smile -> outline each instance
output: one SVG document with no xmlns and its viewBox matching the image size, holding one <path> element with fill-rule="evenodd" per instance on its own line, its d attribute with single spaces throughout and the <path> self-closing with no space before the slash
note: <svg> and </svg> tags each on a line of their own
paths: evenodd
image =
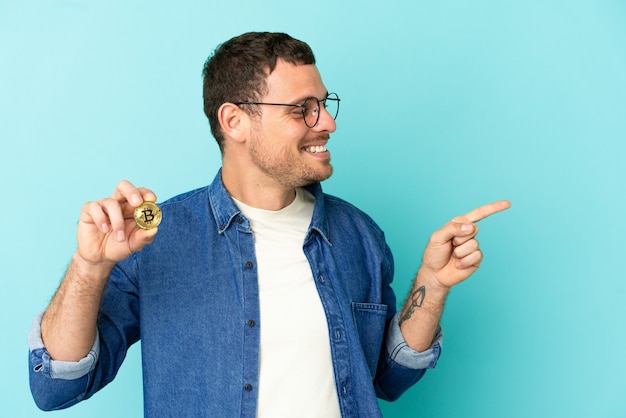
<svg viewBox="0 0 626 418">
<path fill-rule="evenodd" d="M 322 153 L 327 151 L 326 146 L 324 145 L 320 145 L 316 146 L 312 146 L 306 147 L 303 149 L 307 152 L 314 153 Z"/>
</svg>

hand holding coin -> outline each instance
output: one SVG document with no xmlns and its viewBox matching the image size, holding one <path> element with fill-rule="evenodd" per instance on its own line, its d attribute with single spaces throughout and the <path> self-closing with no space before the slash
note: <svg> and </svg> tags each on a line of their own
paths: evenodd
<svg viewBox="0 0 626 418">
<path fill-rule="evenodd" d="M 135 208 L 134 213 L 134 218 L 137 225 L 142 229 L 149 230 L 158 227 L 162 219 L 162 214 L 160 209 L 158 205 L 154 202 L 144 201 L 141 205 Z"/>
<path fill-rule="evenodd" d="M 141 187 L 136 187 L 131 183 L 125 180 L 120 182 L 110 197 L 85 203 L 81 211 L 77 232 L 78 250 L 80 257 L 92 265 L 102 263 L 108 264 L 126 259 L 130 254 L 140 251 L 144 246 L 152 242 L 158 230 L 158 226 L 162 220 L 162 214 L 160 208 L 155 204 L 156 196 L 151 190 Z"/>
</svg>

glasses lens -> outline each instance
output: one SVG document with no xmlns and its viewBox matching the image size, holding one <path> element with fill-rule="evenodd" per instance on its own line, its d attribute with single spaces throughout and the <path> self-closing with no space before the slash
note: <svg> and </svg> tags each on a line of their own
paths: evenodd
<svg viewBox="0 0 626 418">
<path fill-rule="evenodd" d="M 339 99 L 337 94 L 335 93 L 329 93 L 325 101 L 325 107 L 327 111 L 335 120 L 337 116 L 339 108 Z"/>
<path fill-rule="evenodd" d="M 339 107 L 339 99 L 336 93 L 330 93 L 321 103 L 317 98 L 313 97 L 306 99 L 303 110 L 305 123 L 309 128 L 313 128 L 319 120 L 320 114 L 320 106 L 323 106 L 333 119 L 337 118 Z"/>
<path fill-rule="evenodd" d="M 317 98 L 312 97 L 307 99 L 304 103 L 304 117 L 305 123 L 310 129 L 316 125 L 319 118 L 320 108 L 320 104 Z"/>
</svg>

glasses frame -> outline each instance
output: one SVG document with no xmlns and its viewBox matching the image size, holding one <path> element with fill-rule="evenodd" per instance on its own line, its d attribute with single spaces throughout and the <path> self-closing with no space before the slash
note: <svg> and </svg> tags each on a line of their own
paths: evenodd
<svg viewBox="0 0 626 418">
<path fill-rule="evenodd" d="M 302 103 L 296 104 L 271 103 L 267 102 L 253 102 L 249 101 L 239 102 L 233 103 L 238 106 L 243 105 L 263 105 L 278 106 L 297 107 L 301 108 L 302 117 L 305 124 L 308 128 L 314 128 L 319 121 L 321 107 L 320 103 L 323 104 L 324 110 L 326 110 L 326 101 L 329 100 L 337 102 L 337 108 L 335 114 L 330 116 L 335 120 L 338 115 L 340 99 L 336 93 L 328 93 L 324 99 L 319 99 L 313 96 L 306 98 Z M 311 101 L 312 100 L 317 101 L 317 107 L 318 111 L 316 117 L 316 121 L 311 126 L 307 123 L 305 114 L 307 102 Z"/>
</svg>

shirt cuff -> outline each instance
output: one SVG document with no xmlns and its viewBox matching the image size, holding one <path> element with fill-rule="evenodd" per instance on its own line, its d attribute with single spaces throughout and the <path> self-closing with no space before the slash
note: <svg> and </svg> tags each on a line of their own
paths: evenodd
<svg viewBox="0 0 626 418">
<path fill-rule="evenodd" d="M 93 370 L 99 355 L 99 334 L 96 329 L 96 337 L 93 345 L 88 354 L 82 359 L 76 362 L 61 361 L 53 360 L 45 348 L 41 335 L 41 321 L 45 311 L 43 311 L 35 317 L 27 339 L 29 347 L 31 353 L 31 357 L 38 357 L 38 359 L 33 358 L 32 361 L 39 364 L 32 365 L 38 370 L 54 379 L 71 380 L 77 379 L 87 374 Z"/>
<path fill-rule="evenodd" d="M 388 331 L 388 337 L 386 341 L 386 348 L 389 355 L 392 360 L 400 365 L 410 369 L 426 369 L 435 367 L 441 352 L 441 348 L 443 337 L 443 331 L 440 329 L 430 348 L 423 352 L 418 352 L 409 347 L 404 338 L 400 330 L 399 323 L 400 312 L 397 312 L 392 319 Z"/>
</svg>

